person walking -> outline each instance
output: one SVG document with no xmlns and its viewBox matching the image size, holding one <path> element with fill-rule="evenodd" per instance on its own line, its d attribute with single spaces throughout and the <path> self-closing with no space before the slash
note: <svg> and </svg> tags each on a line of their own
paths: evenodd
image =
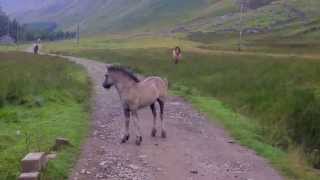
<svg viewBox="0 0 320 180">
<path fill-rule="evenodd" d="M 37 55 L 39 51 L 39 45 L 36 43 L 33 48 L 34 54 Z"/>
</svg>

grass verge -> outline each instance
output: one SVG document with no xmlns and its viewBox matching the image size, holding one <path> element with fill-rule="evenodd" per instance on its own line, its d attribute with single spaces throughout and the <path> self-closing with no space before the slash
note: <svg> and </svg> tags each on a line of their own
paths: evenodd
<svg viewBox="0 0 320 180">
<path fill-rule="evenodd" d="M 60 58 L 47 56 L 35 56 L 31 54 L 16 52 L 0 52 L 0 134 L 0 179 L 9 180 L 17 179 L 20 169 L 20 160 L 29 152 L 36 152 L 40 151 L 49 152 L 56 138 L 61 137 L 68 138 L 73 146 L 60 151 L 59 150 L 57 159 L 50 161 L 46 172 L 43 173 L 42 178 L 49 180 L 67 179 L 70 170 L 79 152 L 81 144 L 87 133 L 89 114 L 88 107 L 89 85 L 87 75 L 83 68 Z"/>
<path fill-rule="evenodd" d="M 300 151 L 295 148 L 291 149 L 286 152 L 263 141 L 263 136 L 260 131 L 261 129 L 255 120 L 251 119 L 236 112 L 231 108 L 224 104 L 220 101 L 216 99 L 211 97 L 191 96 L 180 91 L 174 91 L 173 93 L 180 96 L 184 97 L 192 103 L 194 107 L 200 110 L 201 112 L 206 114 L 210 119 L 215 121 L 222 125 L 241 145 L 248 147 L 253 150 L 259 155 L 265 158 L 288 179 L 318 180 L 320 174 L 310 167 L 305 159 L 303 152 Z"/>
</svg>

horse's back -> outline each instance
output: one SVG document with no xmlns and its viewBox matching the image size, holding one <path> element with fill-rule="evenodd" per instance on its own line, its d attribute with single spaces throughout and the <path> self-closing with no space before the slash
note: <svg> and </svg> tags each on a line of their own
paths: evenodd
<svg viewBox="0 0 320 180">
<path fill-rule="evenodd" d="M 165 98 L 167 96 L 168 92 L 168 81 L 159 77 L 154 76 L 144 79 L 141 83 L 145 86 L 149 86 L 149 88 L 153 88 L 157 91 L 159 98 Z"/>
<path fill-rule="evenodd" d="M 144 81 L 148 83 L 154 84 L 158 89 L 164 92 L 168 91 L 168 81 L 165 79 L 163 79 L 159 77 L 155 76 L 151 76 L 151 77 L 146 78 Z"/>
<path fill-rule="evenodd" d="M 160 99 L 161 101 L 165 101 L 166 97 L 168 93 L 168 88 L 167 81 L 162 79 L 159 77 L 149 77 L 140 82 L 134 87 L 129 90 L 126 96 L 123 96 L 123 98 L 131 109 L 138 109 L 146 107 L 151 105 Z"/>
</svg>

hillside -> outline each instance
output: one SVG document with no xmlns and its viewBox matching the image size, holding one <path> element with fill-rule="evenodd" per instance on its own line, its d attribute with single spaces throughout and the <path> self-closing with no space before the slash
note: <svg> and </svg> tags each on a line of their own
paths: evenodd
<svg viewBox="0 0 320 180">
<path fill-rule="evenodd" d="M 86 33 L 113 32 L 139 32 L 143 31 L 180 32 L 193 32 L 197 31 L 210 32 L 217 31 L 228 32 L 236 31 L 239 27 L 239 1 L 241 0 L 97 0 L 93 1 L 89 0 L 84 0 L 54 1 L 47 0 L 38 4 L 37 8 L 26 11 L 22 11 L 14 14 L 21 22 L 49 21 L 58 23 L 61 28 L 66 29 L 74 29 L 78 22 Z M 320 5 L 320 1 L 316 0 L 299 1 L 295 0 L 247 0 L 247 3 L 244 18 L 244 29 L 250 33 L 264 32 L 276 29 L 287 27 L 294 24 L 316 21 L 320 14 L 317 9 Z M 37 0 L 31 0 L 30 4 L 37 2 Z M 11 4 L 19 0 L 10 0 Z M 303 27 L 302 23 L 298 28 Z"/>
<path fill-rule="evenodd" d="M 63 0 L 28 0 L 27 3 L 25 1 L 19 0 L 0 0 L 0 4 L 5 10 L 8 14 L 22 13 L 33 10 L 38 10 L 55 4 L 60 3 L 65 1 Z"/>
</svg>

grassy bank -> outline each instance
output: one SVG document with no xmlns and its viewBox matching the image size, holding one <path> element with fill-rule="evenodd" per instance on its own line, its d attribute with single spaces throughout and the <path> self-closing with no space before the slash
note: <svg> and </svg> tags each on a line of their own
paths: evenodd
<svg viewBox="0 0 320 180">
<path fill-rule="evenodd" d="M 30 46 L 29 44 L 21 44 L 19 45 L 0 45 L 0 52 L 16 51 L 23 50 Z"/>
<path fill-rule="evenodd" d="M 47 56 L 36 56 L 29 54 L 17 52 L 0 53 L 0 179 L 10 180 L 16 179 L 20 169 L 20 160 L 29 152 L 36 151 L 42 151 L 49 152 L 57 137 L 64 137 L 70 139 L 73 146 L 59 152 L 56 160 L 50 161 L 48 169 L 43 175 L 44 179 L 54 180 L 61 179 L 66 179 L 76 157 L 79 152 L 79 148 L 86 134 L 88 126 L 88 107 L 87 103 L 89 88 L 88 83 L 88 79 L 84 70 L 80 67 L 60 58 Z"/>
<path fill-rule="evenodd" d="M 110 63 L 118 63 L 130 66 L 139 73 L 164 76 L 169 79 L 173 89 L 192 100 L 195 106 L 207 113 L 211 117 L 216 117 L 219 112 L 223 114 L 217 118 L 230 130 L 232 135 L 243 144 L 248 146 L 267 158 L 290 179 L 318 179 L 319 175 L 310 166 L 319 166 L 319 153 L 320 125 L 317 117 L 320 109 L 318 96 L 320 81 L 320 63 L 314 60 L 307 60 L 296 57 L 274 57 L 258 55 L 242 55 L 184 52 L 184 61 L 177 66 L 172 65 L 169 48 L 146 48 L 136 49 L 130 48 L 128 49 L 96 49 L 77 51 L 68 51 L 69 54 L 95 59 Z M 231 112 L 237 112 L 250 118 L 234 118 Z M 218 101 L 227 105 L 228 113 L 220 105 L 216 106 Z"/>
<path fill-rule="evenodd" d="M 261 132 L 261 128 L 259 124 L 255 119 L 244 116 L 236 112 L 229 106 L 214 98 L 210 97 L 205 97 L 197 95 L 187 94 L 183 91 L 173 91 L 177 95 L 182 96 L 192 102 L 193 106 L 200 110 L 201 112 L 206 114 L 210 119 L 215 119 L 215 121 L 223 125 L 226 130 L 241 144 L 248 147 L 256 152 L 260 156 L 265 158 L 287 179 L 311 180 L 315 180 L 319 179 L 320 173 L 311 167 L 309 162 L 306 159 L 304 152 L 300 149 L 296 147 L 293 147 L 285 151 L 268 143 L 263 140 L 264 136 Z"/>
</svg>

